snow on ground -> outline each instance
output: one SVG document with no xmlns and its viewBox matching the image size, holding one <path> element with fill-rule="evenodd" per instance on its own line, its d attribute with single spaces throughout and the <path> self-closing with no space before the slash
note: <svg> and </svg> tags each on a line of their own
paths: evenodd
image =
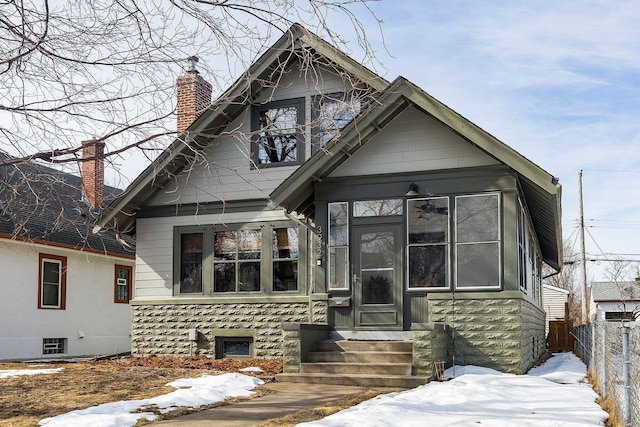
<svg viewBox="0 0 640 427">
<path fill-rule="evenodd" d="M 17 377 L 23 375 L 51 374 L 62 372 L 63 368 L 52 368 L 50 369 L 40 369 L 6 370 L 0 370 L 0 379 L 7 378 Z"/>
<path fill-rule="evenodd" d="M 420 387 L 402 392 L 383 395 L 315 422 L 299 424 L 298 427 L 393 426 L 486 426 L 514 427 L 531 426 L 554 426 L 573 427 L 602 426 L 608 415 L 595 401 L 597 396 L 589 384 L 582 381 L 586 374 L 586 366 L 572 353 L 556 354 L 542 366 L 532 370 L 526 375 L 505 374 L 489 369 L 470 366 L 460 366 L 455 368 L 455 378 L 445 382 L 432 382 Z M 445 372 L 445 377 L 450 378 L 454 376 L 452 367 Z"/>
<path fill-rule="evenodd" d="M 134 426 L 139 419 L 144 418 L 152 420 L 158 417 L 151 412 L 134 412 L 152 406 L 157 407 L 161 413 L 166 413 L 179 407 L 195 408 L 221 401 L 238 396 L 248 396 L 252 394 L 252 389 L 264 383 L 260 379 L 246 375 L 229 373 L 220 375 L 204 375 L 197 378 L 180 379 L 166 384 L 178 389 L 170 393 L 149 399 L 125 401 L 104 404 L 86 409 L 73 411 L 59 416 L 44 419 L 39 422 L 39 426 L 56 427 L 77 427 L 84 426 L 117 427 Z"/>
<path fill-rule="evenodd" d="M 552 427 L 575 427 L 602 426 L 608 416 L 595 401 L 598 396 L 584 380 L 586 373 L 586 366 L 572 353 L 558 353 L 538 368 L 533 369 L 526 375 L 504 374 L 491 369 L 472 366 L 459 366 L 445 370 L 445 377 L 453 379 L 445 382 L 433 382 L 404 392 L 385 394 L 315 422 L 299 424 L 299 427 L 394 426 L 421 426 L 440 427 L 447 426 Z M 112 427 L 133 426 L 139 418 L 156 419 L 152 412 L 130 413 L 155 404 L 163 414 L 181 406 L 196 407 L 222 401 L 235 396 L 249 396 L 253 388 L 263 383 L 260 379 L 240 374 L 224 374 L 217 376 L 205 375 L 199 378 L 181 379 L 167 384 L 179 389 L 171 393 L 151 399 L 110 403 L 42 420 L 38 425 L 49 427 L 63 426 L 67 427 L 90 426 Z"/>
</svg>

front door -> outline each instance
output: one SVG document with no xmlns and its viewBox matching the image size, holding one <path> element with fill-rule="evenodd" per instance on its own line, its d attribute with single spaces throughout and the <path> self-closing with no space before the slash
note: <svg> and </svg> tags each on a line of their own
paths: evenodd
<svg viewBox="0 0 640 427">
<path fill-rule="evenodd" d="M 402 279 L 402 224 L 378 224 L 374 225 L 353 226 L 354 247 L 353 260 L 353 282 L 355 309 L 355 321 L 356 327 L 367 329 L 378 329 L 383 330 L 402 329 L 402 294 L 403 290 Z"/>
</svg>

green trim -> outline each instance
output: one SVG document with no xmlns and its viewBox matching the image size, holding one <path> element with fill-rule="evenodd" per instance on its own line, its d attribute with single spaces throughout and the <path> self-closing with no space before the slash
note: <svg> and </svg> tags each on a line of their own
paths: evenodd
<svg viewBox="0 0 640 427">
<path fill-rule="evenodd" d="M 525 295 L 520 291 L 504 291 L 496 290 L 493 292 L 478 292 L 477 290 L 472 292 L 466 292 L 461 290 L 455 291 L 455 300 L 474 300 L 497 299 L 525 299 Z M 426 296 L 428 300 L 451 300 L 453 296 L 451 292 L 446 293 L 427 293 Z"/>
<path fill-rule="evenodd" d="M 173 217 L 217 214 L 250 212 L 259 211 L 270 211 L 267 206 L 267 199 L 248 199 L 244 200 L 223 202 L 201 202 L 195 203 L 160 206 L 149 206 L 141 208 L 136 217 L 140 218 Z"/>
<path fill-rule="evenodd" d="M 210 224 L 198 226 L 176 226 L 173 230 L 173 292 L 176 297 L 193 297 L 198 294 L 204 297 L 231 295 L 238 296 L 242 295 L 247 298 L 260 297 L 265 295 L 288 294 L 304 294 L 306 290 L 304 285 L 307 277 L 307 238 L 309 231 L 295 222 L 294 221 L 272 221 L 223 224 Z M 215 264 L 213 251 L 214 245 L 214 236 L 217 231 L 233 231 L 242 229 L 253 230 L 261 230 L 262 247 L 260 253 L 260 290 L 247 292 L 221 292 L 217 294 L 214 290 L 213 269 Z M 273 274 L 272 231 L 277 228 L 294 228 L 298 229 L 297 289 L 290 291 L 277 291 L 273 289 Z M 203 233 L 202 280 L 202 293 L 180 294 L 181 242 L 181 234 Z"/>
<path fill-rule="evenodd" d="M 205 296 L 201 297 L 184 297 L 178 296 L 161 299 L 145 300 L 141 299 L 131 300 L 130 304 L 135 306 L 156 305 L 207 305 L 230 304 L 255 304 L 260 305 L 274 303 L 310 303 L 310 296 L 302 295 L 283 295 L 274 296 L 256 293 L 250 295 L 234 297 L 228 297 L 224 296 L 216 297 Z"/>
</svg>

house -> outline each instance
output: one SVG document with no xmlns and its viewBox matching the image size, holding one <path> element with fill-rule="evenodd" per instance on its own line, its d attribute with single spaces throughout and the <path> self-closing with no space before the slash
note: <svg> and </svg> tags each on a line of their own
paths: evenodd
<svg viewBox="0 0 640 427">
<path fill-rule="evenodd" d="M 514 373 L 524 373 L 545 349 L 545 318 L 541 287 L 541 267 L 544 262 L 558 271 L 561 263 L 561 188 L 556 178 L 402 77 L 388 82 L 299 25 L 294 25 L 249 68 L 237 82 L 210 105 L 198 96 L 206 82 L 194 69 L 178 79 L 178 119 L 191 105 L 193 123 L 110 205 L 99 221 L 98 226 L 137 236 L 135 295 L 132 305 L 134 351 L 158 354 L 204 354 L 212 357 L 245 356 L 285 359 L 285 373 L 302 374 L 322 347 L 373 353 L 391 347 L 391 342 L 408 343 L 408 359 L 410 375 L 432 376 L 434 360 L 486 366 Z M 322 382 L 335 381 L 336 374 L 317 373 Z"/>
<path fill-rule="evenodd" d="M 11 163 L 11 156 L 0 154 L 0 208 L 0 263 L 3 273 L 1 286 L 7 297 L 0 302 L 0 360 L 11 360 L 90 356 L 129 352 L 131 347 L 130 329 L 131 309 L 128 303 L 132 295 L 134 248 L 128 248 L 118 241 L 113 233 L 92 234 L 98 210 L 120 190 L 103 185 L 102 144 L 87 140 L 83 145 L 85 160 L 83 164 L 83 178 L 29 162 Z"/>
<path fill-rule="evenodd" d="M 590 319 L 593 321 L 612 321 L 635 320 L 640 314 L 640 277 L 633 281 L 607 282 L 592 282 L 590 296 Z"/>
<path fill-rule="evenodd" d="M 552 321 L 564 321 L 569 320 L 569 300 L 570 294 L 569 290 L 559 287 L 547 284 L 543 284 L 542 289 L 543 306 L 546 314 L 547 330 L 548 333 L 548 324 Z"/>
<path fill-rule="evenodd" d="M 546 323 L 547 343 L 549 351 L 553 352 L 568 351 L 572 351 L 574 347 L 573 333 L 573 324 L 569 315 L 569 302 L 570 294 L 569 290 L 559 287 L 547 284 L 543 284 L 542 291 L 543 306 L 546 313 Z"/>
</svg>

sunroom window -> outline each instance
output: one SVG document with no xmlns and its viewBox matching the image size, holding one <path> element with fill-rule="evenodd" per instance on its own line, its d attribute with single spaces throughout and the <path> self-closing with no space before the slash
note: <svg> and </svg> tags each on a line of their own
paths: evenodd
<svg viewBox="0 0 640 427">
<path fill-rule="evenodd" d="M 456 288 L 500 288 L 499 198 L 497 194 L 457 196 L 455 220 L 456 230 Z"/>
<path fill-rule="evenodd" d="M 447 288 L 449 284 L 448 272 L 449 268 L 449 200 L 446 196 L 436 198 L 412 199 L 407 201 L 408 253 L 408 289 L 433 288 Z"/>
<path fill-rule="evenodd" d="M 348 289 L 349 285 L 349 278 L 348 274 L 349 268 L 348 258 L 349 254 L 349 224 L 348 220 L 349 216 L 348 206 L 348 202 L 340 202 L 336 203 L 329 203 L 329 243 L 328 247 L 329 263 L 328 267 L 329 275 L 329 290 L 344 289 Z"/>
</svg>

